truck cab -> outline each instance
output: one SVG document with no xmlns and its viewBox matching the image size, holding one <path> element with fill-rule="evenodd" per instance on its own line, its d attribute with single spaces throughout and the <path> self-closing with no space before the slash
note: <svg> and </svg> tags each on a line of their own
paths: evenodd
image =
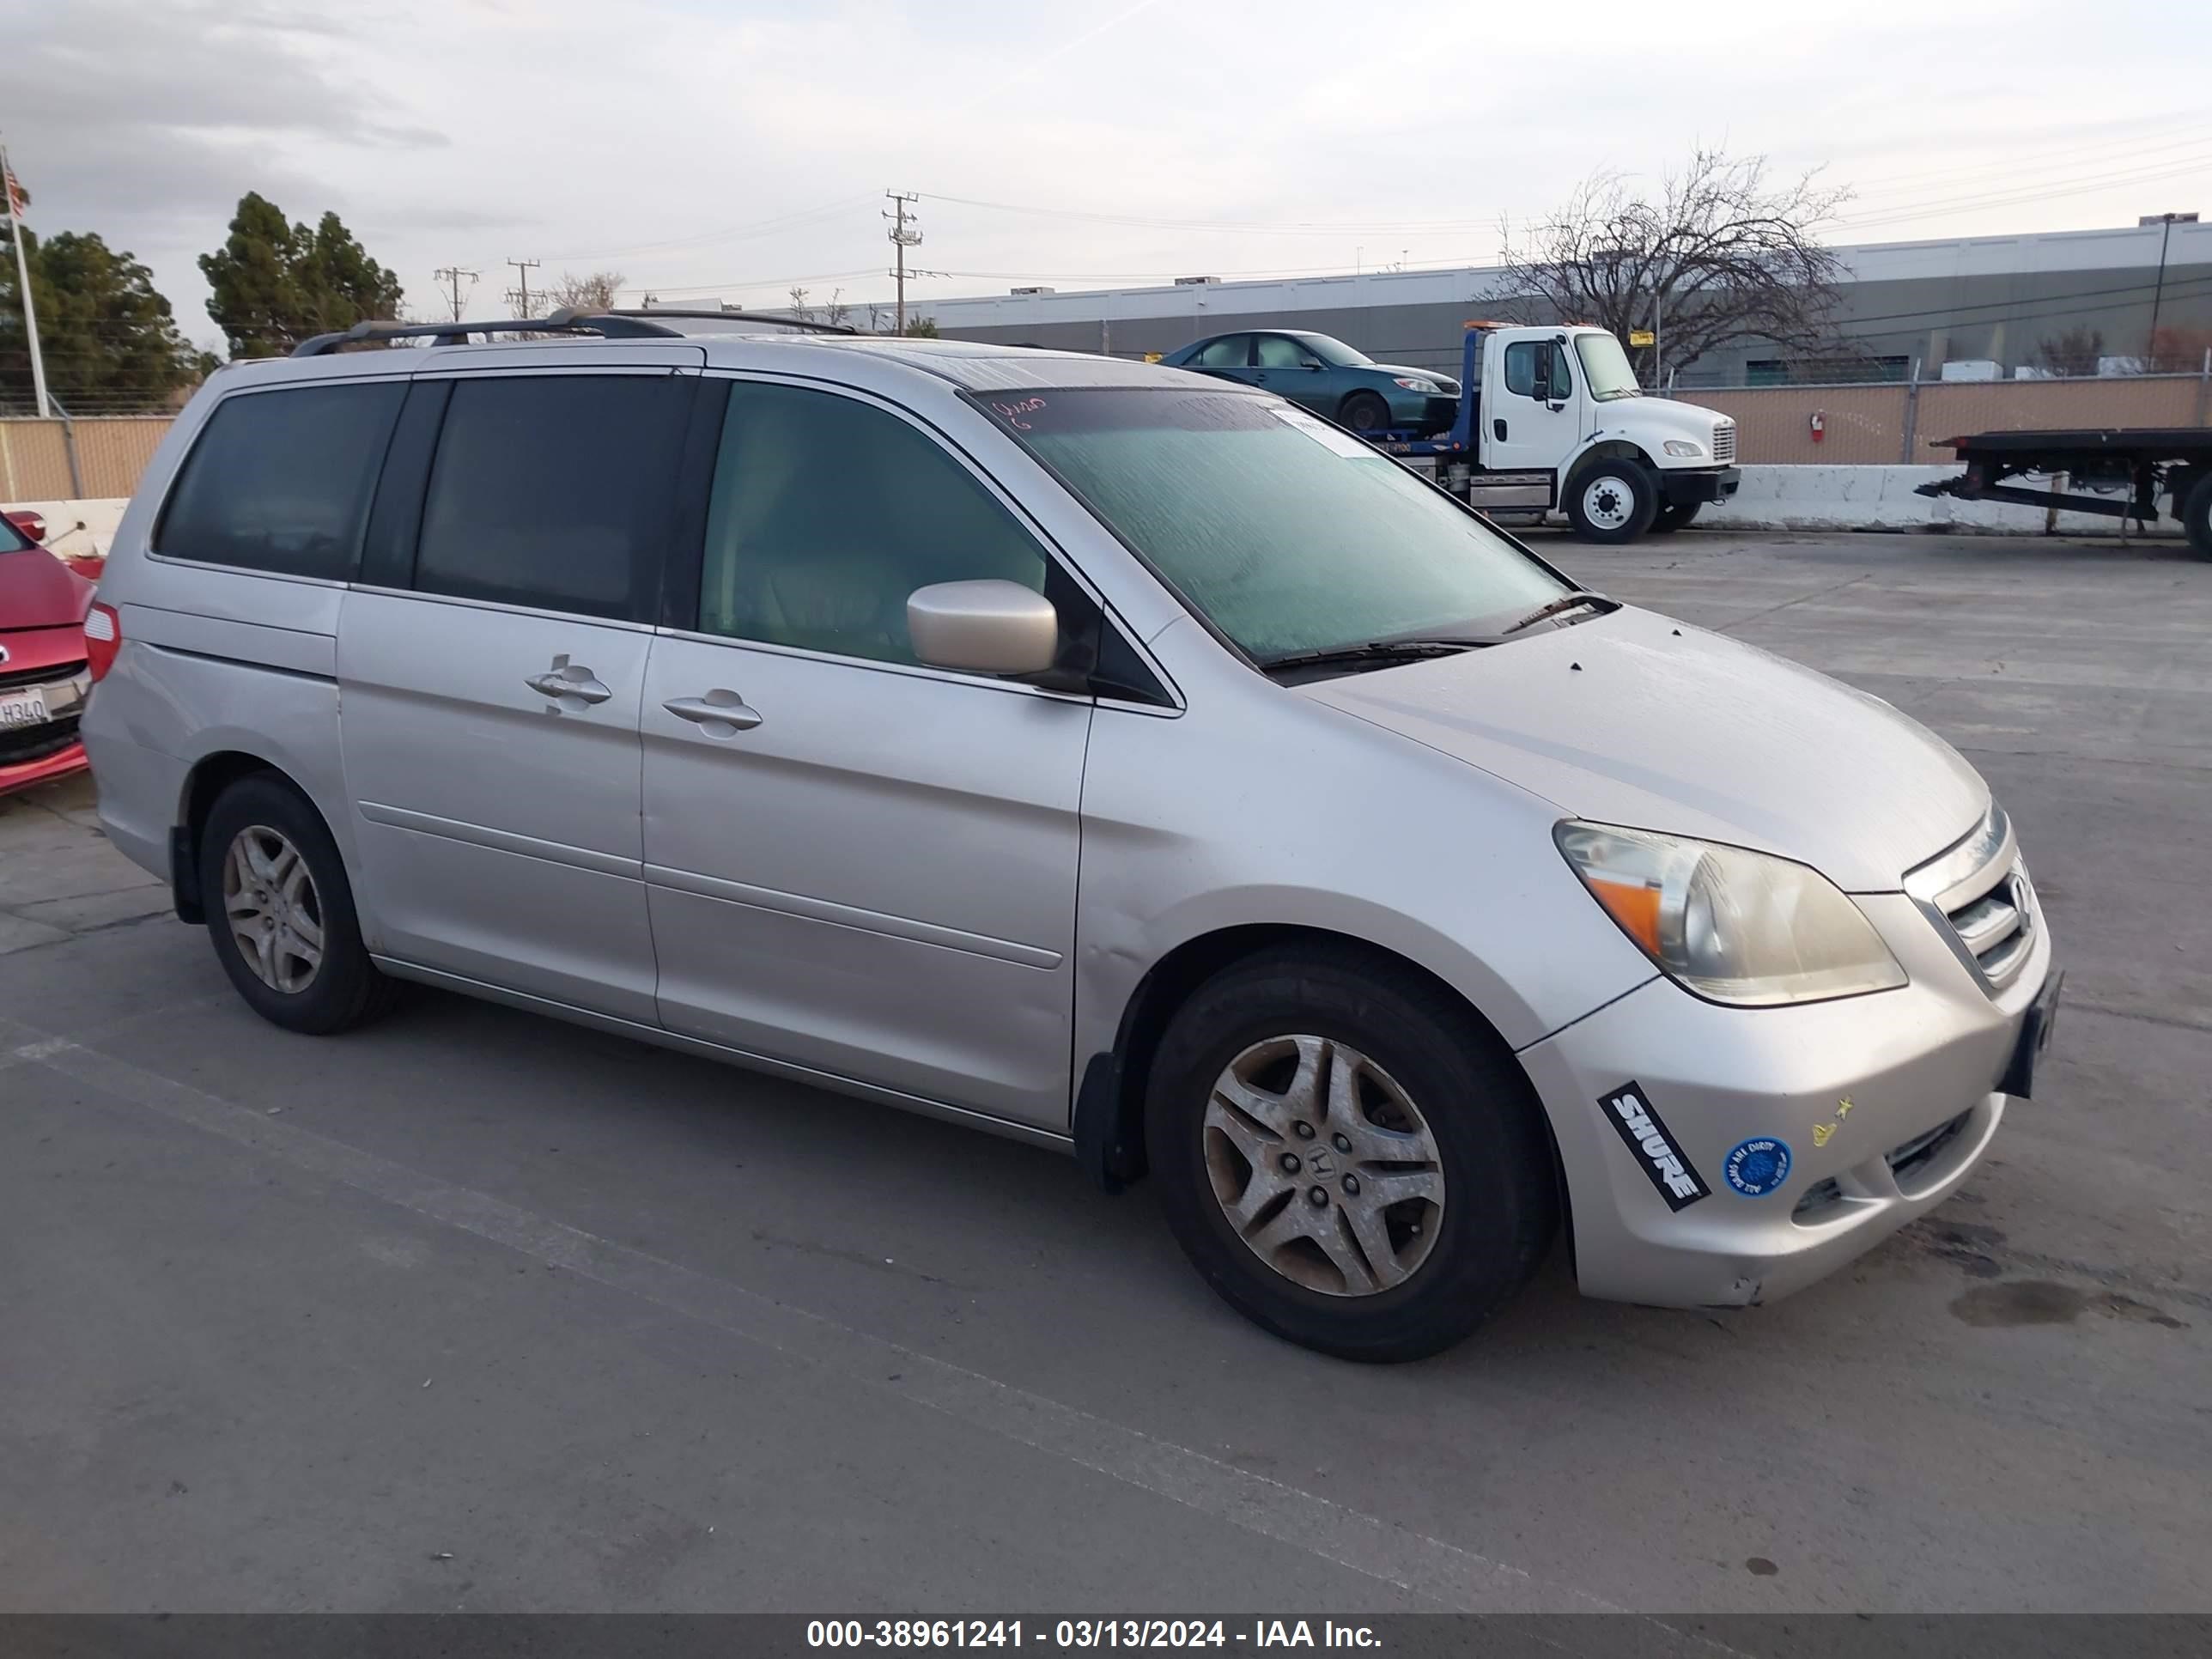
<svg viewBox="0 0 2212 1659">
<path fill-rule="evenodd" d="M 1514 326 L 1478 321 L 1467 325 L 1460 403 L 1449 431 L 1431 437 L 1395 432 L 1375 440 L 1389 453 L 1433 465 L 1436 482 L 1493 517 L 1535 519 L 1558 509 L 1585 539 L 1613 544 L 1681 527 L 1705 502 L 1727 500 L 1738 488 L 1735 424 L 1727 416 L 1695 404 L 1644 395 L 1618 341 L 1607 330 L 1588 326 Z"/>
</svg>

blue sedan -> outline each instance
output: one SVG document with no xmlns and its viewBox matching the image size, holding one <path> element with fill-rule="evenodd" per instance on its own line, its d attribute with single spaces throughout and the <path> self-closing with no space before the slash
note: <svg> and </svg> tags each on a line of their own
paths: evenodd
<svg viewBox="0 0 2212 1659">
<path fill-rule="evenodd" d="M 1457 380 L 1435 372 L 1377 362 L 1333 337 L 1297 330 L 1240 331 L 1203 339 L 1163 356 L 1163 363 L 1267 389 L 1364 434 L 1397 431 L 1426 434 L 1446 429 L 1454 420 L 1461 390 Z"/>
</svg>

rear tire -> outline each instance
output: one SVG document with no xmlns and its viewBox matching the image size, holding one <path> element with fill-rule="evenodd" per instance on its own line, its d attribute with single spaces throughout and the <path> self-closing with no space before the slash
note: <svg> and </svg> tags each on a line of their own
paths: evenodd
<svg viewBox="0 0 2212 1659">
<path fill-rule="evenodd" d="M 1686 526 L 1695 519 L 1701 503 L 1692 501 L 1678 504 L 1669 503 L 1660 506 L 1655 514 L 1649 533 L 1656 534 L 1670 533 Z"/>
<path fill-rule="evenodd" d="M 1361 391 L 1352 393 L 1345 399 L 1340 409 L 1341 423 L 1362 434 L 1386 430 L 1390 425 L 1389 408 L 1385 399 L 1373 392 Z"/>
<path fill-rule="evenodd" d="M 1595 543 L 1614 544 L 1633 541 L 1651 528 L 1658 508 L 1656 487 L 1647 468 L 1633 459 L 1607 459 L 1586 465 L 1571 479 L 1564 502 L 1571 525 L 1578 537 Z"/>
<path fill-rule="evenodd" d="M 1555 1176 L 1540 1105 L 1516 1060 L 1462 1002 L 1404 965 L 1352 948 L 1296 947 L 1265 951 L 1229 967 L 1199 988 L 1169 1022 L 1147 1079 L 1148 1155 L 1174 1234 L 1200 1274 L 1230 1305 L 1277 1336 L 1346 1359 L 1386 1363 L 1427 1357 L 1462 1340 L 1525 1283 L 1541 1259 L 1556 1224 Z"/>
<path fill-rule="evenodd" d="M 2212 471 L 2206 471 L 2197 476 L 2180 506 L 2180 515 L 2185 536 L 2191 546 L 2202 557 L 2212 560 Z"/>
<path fill-rule="evenodd" d="M 240 779 L 218 796 L 202 828 L 199 842 L 200 887 L 215 953 L 241 996 L 261 1017 L 286 1030 L 314 1036 L 338 1032 L 382 1014 L 395 1000 L 398 987 L 376 969 L 365 949 L 342 858 L 319 813 L 294 787 L 273 772 Z"/>
</svg>

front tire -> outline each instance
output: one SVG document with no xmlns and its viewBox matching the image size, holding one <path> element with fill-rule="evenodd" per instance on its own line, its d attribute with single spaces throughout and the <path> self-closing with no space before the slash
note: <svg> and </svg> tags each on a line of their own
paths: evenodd
<svg viewBox="0 0 2212 1659">
<path fill-rule="evenodd" d="M 1390 412 L 1387 401 L 1374 392 L 1355 392 L 1345 399 L 1340 410 L 1341 423 L 1356 432 L 1364 434 L 1386 430 L 1390 425 Z"/>
<path fill-rule="evenodd" d="M 1699 509 L 1700 502 L 1690 502 L 1662 504 L 1656 513 L 1649 532 L 1654 534 L 1670 533 L 1686 526 L 1694 520 Z"/>
<path fill-rule="evenodd" d="M 1350 949 L 1294 948 L 1264 952 L 1224 969 L 1192 994 L 1164 1031 L 1147 1084 L 1147 1152 L 1173 1231 L 1200 1273 L 1230 1305 L 1274 1334 L 1328 1354 L 1369 1362 L 1405 1361 L 1436 1353 L 1466 1337 L 1526 1281 L 1541 1259 L 1557 1219 L 1553 1172 L 1540 1106 L 1514 1059 L 1464 1005 L 1442 988 L 1393 961 Z"/>
<path fill-rule="evenodd" d="M 1585 466 L 1571 480 L 1565 503 L 1573 529 L 1581 538 L 1600 544 L 1623 544 L 1638 538 L 1651 528 L 1658 507 L 1656 488 L 1647 469 L 1633 459 L 1607 459 Z"/>
<path fill-rule="evenodd" d="M 322 817 L 303 795 L 273 773 L 260 773 L 233 783 L 216 800 L 202 829 L 199 843 L 200 886 L 216 954 L 240 994 L 261 1017 L 286 1030 L 313 1035 L 333 1034 L 374 1018 L 391 1006 L 397 987 L 376 969 L 364 945 L 342 859 Z"/>
</svg>

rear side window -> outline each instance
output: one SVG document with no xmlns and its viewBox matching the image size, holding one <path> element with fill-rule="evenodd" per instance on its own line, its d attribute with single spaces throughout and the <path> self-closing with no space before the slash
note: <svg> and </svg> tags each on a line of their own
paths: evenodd
<svg viewBox="0 0 2212 1659">
<path fill-rule="evenodd" d="M 358 558 L 368 509 L 405 387 L 402 381 L 301 386 L 230 397 L 218 405 L 181 470 L 156 533 L 155 550 L 164 556 L 294 575 L 349 580 Z"/>
<path fill-rule="evenodd" d="M 635 622 L 653 616 L 672 511 L 677 466 L 693 381 L 661 373 L 651 375 L 501 376 L 457 380 L 447 411 L 424 503 L 414 584 L 416 590 Z"/>
<path fill-rule="evenodd" d="M 1194 367 L 1241 367 L 1249 365 L 1251 353 L 1251 336 L 1239 334 L 1218 339 L 1203 349 L 1192 361 Z"/>
</svg>

